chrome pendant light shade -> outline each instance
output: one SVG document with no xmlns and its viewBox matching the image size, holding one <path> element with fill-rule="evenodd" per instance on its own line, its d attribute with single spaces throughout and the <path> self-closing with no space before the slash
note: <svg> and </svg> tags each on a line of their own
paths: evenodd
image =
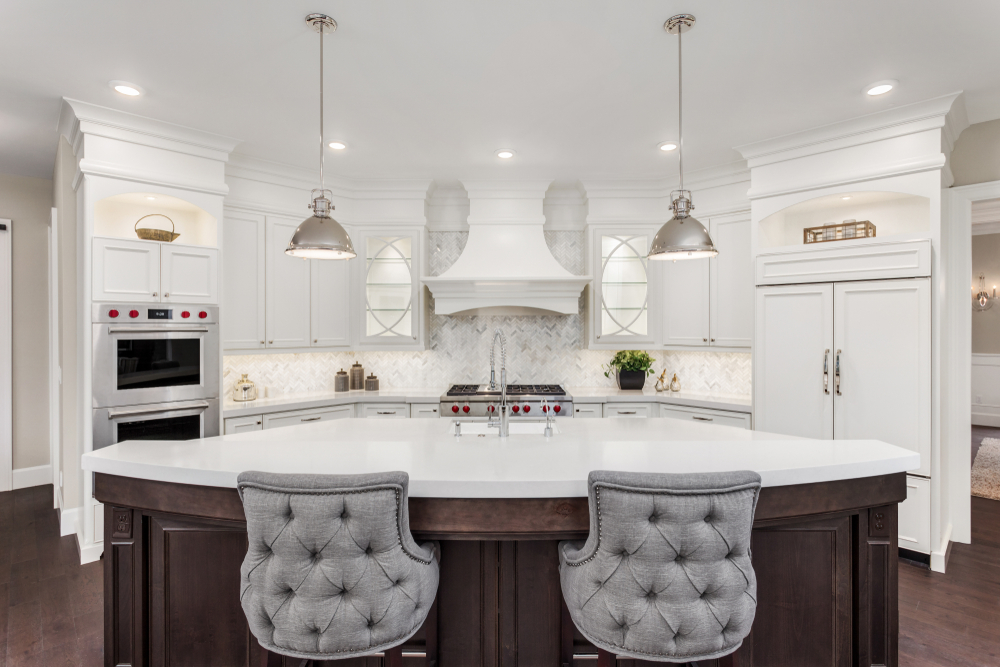
<svg viewBox="0 0 1000 667">
<path fill-rule="evenodd" d="M 663 225 L 653 238 L 648 255 L 649 260 L 673 260 L 707 258 L 717 256 L 718 252 L 708 231 L 703 224 L 689 214 L 694 208 L 690 191 L 684 189 L 683 177 L 682 97 L 681 34 L 691 29 L 697 20 L 691 14 L 679 14 L 668 19 L 663 27 L 669 33 L 678 35 L 678 84 L 679 88 L 678 139 L 679 171 L 680 188 L 671 194 L 673 217 Z"/>
<path fill-rule="evenodd" d="M 357 256 L 348 232 L 329 214 L 334 208 L 330 199 L 331 191 L 326 189 L 324 171 L 325 157 L 323 123 L 323 43 L 325 33 L 335 31 L 338 24 L 331 18 L 322 14 L 311 14 L 305 18 L 320 35 L 320 174 L 321 188 L 311 192 L 313 200 L 310 207 L 314 213 L 297 227 L 285 251 L 288 255 L 310 259 L 351 259 Z"/>
</svg>

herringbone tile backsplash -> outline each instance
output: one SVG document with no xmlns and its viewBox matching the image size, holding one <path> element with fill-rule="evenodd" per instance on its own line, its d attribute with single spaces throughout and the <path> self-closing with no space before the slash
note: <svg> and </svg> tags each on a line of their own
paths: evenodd
<svg viewBox="0 0 1000 667">
<path fill-rule="evenodd" d="M 587 349 L 584 329 L 585 303 L 581 296 L 581 313 L 576 315 L 517 316 L 439 316 L 430 311 L 428 350 L 416 352 L 390 352 L 378 351 L 224 356 L 224 391 L 227 396 L 241 373 L 246 373 L 271 396 L 290 393 L 334 390 L 334 374 L 360 360 L 367 373 L 376 373 L 383 387 L 408 387 L 444 388 L 451 383 L 477 383 L 489 379 L 489 350 L 494 329 L 502 328 L 508 340 L 508 381 L 512 383 L 558 383 L 571 386 L 614 386 L 614 380 L 605 378 L 601 367 L 614 355 L 611 351 Z M 700 351 L 673 352 L 650 350 L 657 373 L 663 370 L 677 374 L 686 392 L 749 395 L 751 387 L 750 354 Z M 584 232 L 545 232 L 546 241 L 555 258 L 569 271 L 578 275 L 586 274 L 585 241 Z M 429 272 L 438 276 L 458 258 L 468 239 L 467 232 L 433 232 L 429 234 Z"/>
</svg>

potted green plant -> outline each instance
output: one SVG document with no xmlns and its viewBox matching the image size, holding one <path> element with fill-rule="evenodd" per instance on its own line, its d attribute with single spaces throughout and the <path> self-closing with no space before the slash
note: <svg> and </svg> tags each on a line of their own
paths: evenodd
<svg viewBox="0 0 1000 667">
<path fill-rule="evenodd" d="M 655 360 L 644 351 L 630 350 L 618 351 L 607 366 L 601 366 L 605 369 L 604 376 L 609 377 L 614 373 L 619 388 L 625 390 L 639 390 L 643 388 L 646 376 L 654 372 L 651 367 Z"/>
</svg>

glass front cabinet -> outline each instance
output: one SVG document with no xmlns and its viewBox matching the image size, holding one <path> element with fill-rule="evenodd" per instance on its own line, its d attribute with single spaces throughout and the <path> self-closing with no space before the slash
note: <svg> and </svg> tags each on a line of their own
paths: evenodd
<svg viewBox="0 0 1000 667">
<path fill-rule="evenodd" d="M 591 292 L 589 345 L 593 349 L 617 349 L 655 345 L 657 338 L 657 304 L 660 297 L 657 280 L 650 280 L 651 273 L 659 274 L 654 262 L 649 262 L 646 257 L 651 239 L 656 232 L 655 228 L 636 227 L 632 228 L 592 228 L 590 239 L 591 258 L 594 278 Z"/>
<path fill-rule="evenodd" d="M 423 349 L 425 344 L 424 328 L 426 320 L 423 306 L 425 302 L 420 284 L 423 238 L 423 230 L 369 227 L 355 234 L 354 244 L 359 257 L 354 261 L 356 274 L 355 312 L 362 314 L 359 335 L 359 347 L 371 349 Z"/>
</svg>

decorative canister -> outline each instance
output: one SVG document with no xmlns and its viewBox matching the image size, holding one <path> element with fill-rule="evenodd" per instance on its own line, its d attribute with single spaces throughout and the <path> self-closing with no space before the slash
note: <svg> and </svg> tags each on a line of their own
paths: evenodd
<svg viewBox="0 0 1000 667">
<path fill-rule="evenodd" d="M 349 390 L 350 386 L 348 373 L 342 369 L 335 374 L 335 392 L 345 392 Z"/>
<path fill-rule="evenodd" d="M 679 392 L 681 389 L 681 385 L 676 373 L 675 373 L 670 383 L 670 390 L 673 392 Z"/>
<path fill-rule="evenodd" d="M 257 389 L 255 383 L 248 379 L 248 374 L 245 373 L 241 375 L 240 380 L 235 383 L 233 390 L 233 401 L 243 402 L 256 400 L 257 396 Z"/>
<path fill-rule="evenodd" d="M 364 389 L 364 382 L 365 378 L 363 366 L 358 361 L 350 367 L 350 390 L 359 390 Z"/>
<path fill-rule="evenodd" d="M 365 391 L 377 391 L 379 388 L 379 380 L 373 373 L 365 379 L 364 386 Z"/>
</svg>

